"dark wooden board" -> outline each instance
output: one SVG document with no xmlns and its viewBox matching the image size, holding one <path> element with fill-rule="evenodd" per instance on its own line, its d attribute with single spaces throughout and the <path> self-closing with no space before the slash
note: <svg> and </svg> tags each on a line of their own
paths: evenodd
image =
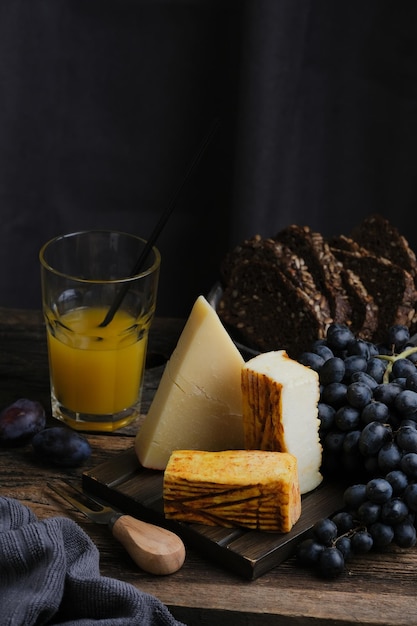
<svg viewBox="0 0 417 626">
<path fill-rule="evenodd" d="M 313 524 L 321 517 L 326 517 L 341 508 L 343 491 L 340 486 L 323 483 L 316 490 L 302 497 L 302 515 L 289 533 L 282 534 L 261 532 L 238 528 L 233 529 L 178 522 L 165 519 L 163 511 L 162 487 L 163 483 L 163 472 L 144 469 L 138 461 L 133 448 L 83 473 L 82 478 L 83 489 L 88 493 L 135 517 L 167 527 L 181 536 L 186 544 L 197 550 L 204 556 L 247 579 L 254 580 L 291 556 L 300 540 L 310 532 Z"/>
</svg>

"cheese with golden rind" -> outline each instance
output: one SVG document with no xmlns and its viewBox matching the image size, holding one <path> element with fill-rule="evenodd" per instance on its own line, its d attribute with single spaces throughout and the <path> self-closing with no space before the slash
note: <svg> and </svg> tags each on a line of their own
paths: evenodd
<svg viewBox="0 0 417 626">
<path fill-rule="evenodd" d="M 135 448 L 138 459 L 144 467 L 164 470 L 173 449 L 202 449 L 210 451 L 243 448 L 241 373 L 244 360 L 222 324 L 217 314 L 204 297 L 200 296 L 195 303 L 175 349 L 166 366 L 148 413 L 136 436 Z"/>
<path fill-rule="evenodd" d="M 297 459 L 301 495 L 311 491 L 321 483 L 322 477 L 320 470 L 322 458 L 322 449 L 319 438 L 319 430 L 318 405 L 320 393 L 318 373 L 290 358 L 284 350 L 264 353 L 254 357 L 247 362 L 242 369 L 242 404 L 245 443 L 245 448 L 286 452 L 292 453 Z"/>
<path fill-rule="evenodd" d="M 301 499 L 298 480 L 296 459 L 292 454 L 254 450 L 237 450 L 213 452 L 190 450 L 177 450 L 172 453 L 164 473 L 163 491 L 165 516 L 169 519 L 188 522 L 229 527 L 240 526 L 255 530 L 275 532 L 289 532 L 301 515 Z"/>
</svg>

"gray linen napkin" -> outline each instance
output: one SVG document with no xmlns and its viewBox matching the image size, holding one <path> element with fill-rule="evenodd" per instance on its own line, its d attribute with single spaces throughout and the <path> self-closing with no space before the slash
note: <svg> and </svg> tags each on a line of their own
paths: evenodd
<svg viewBox="0 0 417 626">
<path fill-rule="evenodd" d="M 86 533 L 72 520 L 62 517 L 56 517 L 39 521 L 32 511 L 15 499 L 0 497 L 0 618 L 2 626 L 41 626 L 45 625 L 82 626 L 185 626 L 173 618 L 165 605 L 153 596 L 140 591 L 130 584 L 100 575 L 98 550 Z"/>
</svg>

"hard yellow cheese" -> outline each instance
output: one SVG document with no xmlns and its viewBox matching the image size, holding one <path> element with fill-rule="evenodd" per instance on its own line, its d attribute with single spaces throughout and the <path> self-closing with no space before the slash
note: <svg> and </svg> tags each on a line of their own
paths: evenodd
<svg viewBox="0 0 417 626">
<path fill-rule="evenodd" d="M 184 449 L 195 449 L 211 451 L 244 448 L 242 414 L 241 371 L 244 360 L 220 321 L 217 313 L 201 295 L 196 301 L 175 349 L 166 367 L 148 413 L 135 438 L 135 448 L 139 461 L 144 467 L 164 470 L 173 450 Z"/>
<path fill-rule="evenodd" d="M 293 454 L 297 459 L 300 488 L 301 494 L 305 494 L 318 486 L 322 480 L 320 469 L 322 457 L 322 449 L 319 438 L 318 402 L 319 398 L 319 380 L 316 372 L 288 357 L 285 351 L 281 350 L 261 354 L 248 361 L 242 369 L 242 385 L 243 419 L 246 448 L 286 452 Z"/>
<path fill-rule="evenodd" d="M 165 471 L 163 487 L 164 511 L 167 518 L 196 523 L 229 527 L 240 526 L 262 531 L 281 532 L 289 532 L 301 515 L 301 499 L 297 475 L 297 461 L 295 457 L 287 453 L 252 450 L 233 450 L 213 452 L 190 450 L 177 450 L 172 453 Z"/>
</svg>

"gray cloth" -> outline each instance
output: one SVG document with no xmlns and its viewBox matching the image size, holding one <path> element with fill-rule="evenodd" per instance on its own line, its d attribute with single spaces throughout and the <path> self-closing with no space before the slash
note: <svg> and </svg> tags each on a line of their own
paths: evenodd
<svg viewBox="0 0 417 626">
<path fill-rule="evenodd" d="M 173 617 L 165 605 L 151 595 L 144 593 L 127 583 L 100 575 L 98 550 L 86 533 L 72 520 L 62 517 L 56 517 L 39 521 L 31 510 L 16 500 L 0 496 L 0 613 L 2 626 L 37 626 L 57 624 L 64 626 L 135 626 L 184 626 Z"/>
</svg>

